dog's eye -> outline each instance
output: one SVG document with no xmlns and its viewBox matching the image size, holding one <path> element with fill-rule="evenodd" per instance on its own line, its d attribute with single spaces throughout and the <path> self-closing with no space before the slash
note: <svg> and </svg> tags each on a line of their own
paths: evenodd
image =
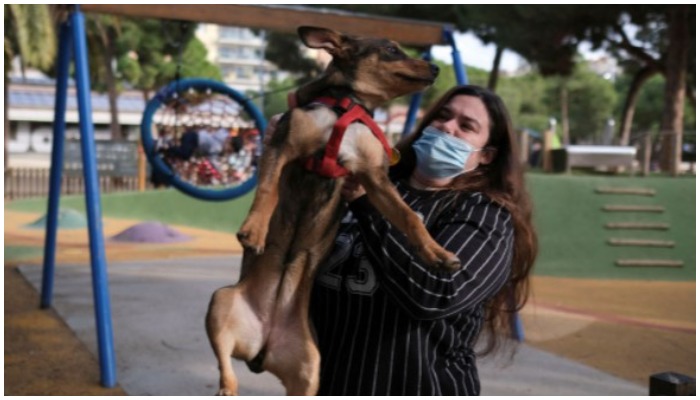
<svg viewBox="0 0 700 400">
<path fill-rule="evenodd" d="M 397 54 L 399 53 L 399 49 L 397 47 L 391 46 L 385 48 L 385 51 L 390 54 Z"/>
</svg>

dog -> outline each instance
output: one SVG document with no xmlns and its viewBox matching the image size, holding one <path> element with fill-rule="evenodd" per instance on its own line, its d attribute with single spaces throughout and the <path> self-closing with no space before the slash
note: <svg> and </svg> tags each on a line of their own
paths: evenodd
<svg viewBox="0 0 700 400">
<path fill-rule="evenodd" d="M 329 29 L 305 26 L 297 29 L 301 40 L 309 48 L 327 50 L 334 58 L 318 78 L 300 88 L 296 93 L 297 106 L 283 115 L 265 146 L 260 163 L 259 182 L 251 208 L 237 235 L 244 249 L 240 280 L 237 284 L 219 289 L 212 295 L 206 319 L 206 329 L 220 368 L 220 395 L 237 395 L 238 383 L 231 364 L 231 357 L 244 360 L 254 372 L 269 371 L 280 379 L 288 395 L 314 395 L 318 390 L 320 357 L 308 318 L 310 295 L 316 269 L 331 248 L 345 208 L 340 194 L 343 178 L 333 179 L 308 171 L 300 161 L 322 151 L 339 117 L 331 108 L 313 104 L 317 97 L 349 98 L 367 109 L 373 109 L 388 100 L 422 90 L 434 83 L 439 69 L 427 61 L 408 57 L 396 43 L 388 40 L 349 36 Z M 395 227 L 403 232 L 423 260 L 436 268 L 453 270 L 460 265 L 456 256 L 445 250 L 434 241 L 417 215 L 404 203 L 387 176 L 389 159 L 380 141 L 365 124 L 355 122 L 348 126 L 339 150 L 338 162 L 356 177 L 366 190 L 369 200 Z"/>
</svg>

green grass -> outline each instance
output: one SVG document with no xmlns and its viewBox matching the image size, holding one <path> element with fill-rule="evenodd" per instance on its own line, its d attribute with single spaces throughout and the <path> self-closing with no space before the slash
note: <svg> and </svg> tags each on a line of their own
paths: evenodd
<svg viewBox="0 0 700 400">
<path fill-rule="evenodd" d="M 43 247 L 27 246 L 4 246 L 4 263 L 13 262 L 18 262 L 34 258 L 43 256 Z"/>
<path fill-rule="evenodd" d="M 224 232 L 235 233 L 238 227 L 246 216 L 252 202 L 253 192 L 234 200 L 219 202 L 213 202 L 198 200 L 183 194 L 173 189 L 167 190 L 157 190 L 140 193 L 124 193 L 101 195 L 101 207 L 103 216 L 108 217 L 149 221 L 158 221 L 168 224 L 188 226 Z M 8 208 L 16 211 L 35 212 L 45 214 L 47 205 L 47 198 L 38 198 L 11 202 Z M 85 201 L 82 195 L 76 196 L 62 196 L 60 207 L 74 209 L 85 214 Z"/>
<path fill-rule="evenodd" d="M 528 174 L 528 183 L 535 205 L 535 220 L 540 242 L 540 251 L 535 270 L 536 275 L 616 279 L 695 280 L 695 178 L 690 178 L 599 176 L 580 176 Z M 607 245 L 606 241 L 611 237 L 669 240 L 676 241 L 676 248 L 664 248 L 617 247 Z M 677 259 L 685 262 L 683 268 L 617 267 L 615 261 L 621 258 Z M 632 221 L 670 223 L 669 231 L 608 230 L 603 227 L 606 222 L 628 222 Z M 595 189 L 600 186 L 652 188 L 656 190 L 656 196 L 606 195 L 596 194 Z M 666 207 L 665 213 L 617 212 L 605 212 L 600 209 L 607 204 L 661 205 Z"/>
<path fill-rule="evenodd" d="M 695 280 L 695 178 L 639 177 L 586 175 L 550 175 L 531 173 L 526 177 L 535 205 L 535 223 L 539 236 L 540 250 L 535 269 L 536 275 L 608 279 Z M 194 199 L 174 190 L 162 190 L 143 193 L 111 194 L 102 196 L 102 215 L 109 217 L 159 221 L 169 224 L 189 226 L 234 233 L 248 212 L 253 196 L 252 192 L 238 199 L 224 202 L 208 202 Z M 629 238 L 647 238 L 676 241 L 674 249 L 659 248 L 614 247 L 605 244 L 610 237 Z M 679 259 L 685 262 L 684 268 L 616 267 L 614 261 L 620 258 Z M 667 231 L 606 230 L 604 223 L 625 221 L 666 222 L 672 227 Z M 600 210 L 606 204 L 664 205 L 666 213 L 611 213 Z M 656 196 L 606 195 L 595 194 L 595 189 L 600 186 L 637 187 L 654 188 L 657 192 Z M 46 198 L 11 202 L 8 207 L 13 210 L 46 213 Z M 82 196 L 63 196 L 60 205 L 84 212 L 84 200 Z"/>
</svg>

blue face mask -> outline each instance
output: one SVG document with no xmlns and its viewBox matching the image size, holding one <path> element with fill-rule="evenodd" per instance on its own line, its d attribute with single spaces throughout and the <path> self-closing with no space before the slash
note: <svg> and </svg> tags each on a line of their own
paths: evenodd
<svg viewBox="0 0 700 400">
<path fill-rule="evenodd" d="M 482 149 L 476 149 L 468 143 L 451 135 L 441 131 L 432 126 L 427 126 L 423 131 L 421 137 L 413 143 L 413 148 L 415 152 L 417 160 L 417 167 L 421 174 L 429 178 L 441 179 L 454 177 L 465 172 L 465 168 L 467 161 L 472 153 Z"/>
</svg>

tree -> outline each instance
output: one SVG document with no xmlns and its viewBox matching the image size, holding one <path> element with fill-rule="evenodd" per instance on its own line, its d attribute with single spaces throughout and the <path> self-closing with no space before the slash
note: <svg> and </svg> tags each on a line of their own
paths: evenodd
<svg viewBox="0 0 700 400">
<path fill-rule="evenodd" d="M 117 70 L 120 76 L 133 87 L 142 91 L 146 100 L 150 99 L 151 92 L 163 86 L 176 79 L 178 75 L 182 78 L 195 76 L 200 77 L 221 80 L 221 70 L 206 59 L 207 52 L 205 46 L 193 35 L 197 24 L 164 20 L 146 19 L 125 19 L 122 24 L 122 32 L 117 43 L 120 55 L 117 62 Z"/>
<path fill-rule="evenodd" d="M 4 42 L 5 46 L 4 59 L 5 66 L 4 71 L 4 126 L 5 130 L 4 147 L 4 168 L 7 172 L 8 160 L 8 137 L 10 130 L 10 123 L 8 115 L 9 103 L 9 74 L 12 68 L 12 61 L 18 56 L 23 74 L 26 67 L 35 67 L 42 70 L 47 70 L 51 68 L 56 54 L 56 36 L 50 10 L 47 5 L 30 5 L 12 4 L 4 6 L 5 37 Z"/>
<path fill-rule="evenodd" d="M 379 15 L 426 20 L 453 24 L 460 32 L 472 32 L 486 44 L 494 43 L 497 49 L 489 79 L 484 84 L 495 90 L 498 80 L 500 65 L 500 55 L 508 48 L 524 57 L 544 75 L 560 74 L 565 76 L 571 72 L 579 43 L 571 33 L 573 28 L 576 33 L 584 32 L 586 21 L 577 18 L 575 6 L 527 5 L 461 5 L 457 4 L 436 6 L 431 4 L 401 4 L 397 5 L 333 5 L 334 8 Z"/>
<path fill-rule="evenodd" d="M 686 96 L 694 106 L 695 66 L 695 7 L 691 5 L 627 5 L 605 6 L 586 6 L 589 12 L 605 12 L 609 16 L 604 20 L 596 21 L 584 35 L 596 45 L 612 51 L 625 61 L 635 60 L 638 65 L 628 93 L 620 135 L 623 143 L 628 139 L 638 92 L 644 83 L 656 73 L 661 73 L 665 76 L 664 105 L 661 124 L 661 130 L 666 133 L 662 139 L 661 168 L 676 175 L 680 154 L 680 146 L 673 145 L 680 142 L 683 129 L 684 112 Z M 624 25 L 633 25 L 637 28 L 636 42 L 632 40 L 624 29 Z"/>
<path fill-rule="evenodd" d="M 681 147 L 683 131 L 683 120 L 687 73 L 690 39 L 689 35 L 690 24 L 695 25 L 694 6 L 688 5 L 670 7 L 667 13 L 668 19 L 668 40 L 667 57 L 664 67 L 666 82 L 664 94 L 665 104 L 661 127 L 663 135 L 660 165 L 663 170 L 670 171 L 673 175 L 677 175 L 681 153 Z"/>
<path fill-rule="evenodd" d="M 546 101 L 547 96 L 551 78 L 546 79 L 534 72 L 520 76 L 502 79 L 499 85 L 499 93 L 511 115 L 514 127 L 521 129 L 529 129 L 537 131 L 543 131 L 548 127 L 550 116 L 554 115 L 556 108 L 550 108 Z"/>
<path fill-rule="evenodd" d="M 626 145 L 633 139 L 634 132 L 650 132 L 659 130 L 663 109 L 663 101 L 664 79 L 662 75 L 658 73 L 647 79 L 644 85 L 637 88 L 634 95 L 634 106 L 630 109 L 630 89 L 636 77 L 636 73 L 631 70 L 616 80 L 615 84 L 618 94 L 623 100 L 616 109 L 616 115 L 621 116 L 621 125 L 628 124 L 625 129 L 628 140 L 620 143 Z M 621 142 L 623 137 L 619 132 Z"/>
<path fill-rule="evenodd" d="M 86 18 L 86 36 L 88 47 L 88 54 L 90 61 L 90 74 L 91 86 L 98 91 L 106 91 L 108 96 L 110 115 L 110 127 L 112 140 L 118 140 L 123 138 L 119 122 L 118 101 L 119 83 L 116 77 L 113 64 L 116 63 L 117 55 L 116 42 L 121 33 L 121 18 L 116 16 L 88 14 Z"/>
<path fill-rule="evenodd" d="M 566 145 L 570 141 L 599 141 L 601 133 L 605 130 L 607 122 L 612 116 L 617 98 L 613 83 L 592 72 L 582 61 L 575 66 L 571 76 L 564 78 L 549 78 L 546 99 L 550 110 L 560 110 L 554 113 L 562 123 L 562 140 Z"/>
<path fill-rule="evenodd" d="M 125 82 L 143 92 L 145 100 L 149 98 L 151 92 L 175 79 L 177 74 L 182 78 L 195 76 L 221 80 L 221 72 L 217 67 L 206 60 L 207 49 L 194 35 L 196 24 L 162 20 L 146 19 L 135 19 L 112 16 L 95 15 L 88 18 L 87 31 L 91 62 L 91 75 L 93 86 L 97 91 L 108 91 L 110 105 L 112 139 L 122 139 L 122 134 L 118 119 L 117 98 Z M 182 67 L 178 72 L 178 64 Z"/>
<path fill-rule="evenodd" d="M 263 113 L 266 119 L 268 119 L 277 114 L 283 113 L 288 110 L 287 98 L 288 94 L 297 84 L 295 79 L 289 77 L 281 81 L 277 80 L 273 80 L 268 83 L 266 90 L 268 92 L 264 97 Z"/>
<path fill-rule="evenodd" d="M 270 32 L 267 36 L 267 43 L 265 53 L 266 60 L 273 62 L 281 70 L 289 72 L 298 76 L 297 83 L 301 83 L 309 80 L 321 72 L 322 68 L 313 60 L 305 56 L 301 50 L 303 47 L 297 35 L 274 32 Z M 295 48 L 297 51 L 290 50 Z"/>
</svg>

